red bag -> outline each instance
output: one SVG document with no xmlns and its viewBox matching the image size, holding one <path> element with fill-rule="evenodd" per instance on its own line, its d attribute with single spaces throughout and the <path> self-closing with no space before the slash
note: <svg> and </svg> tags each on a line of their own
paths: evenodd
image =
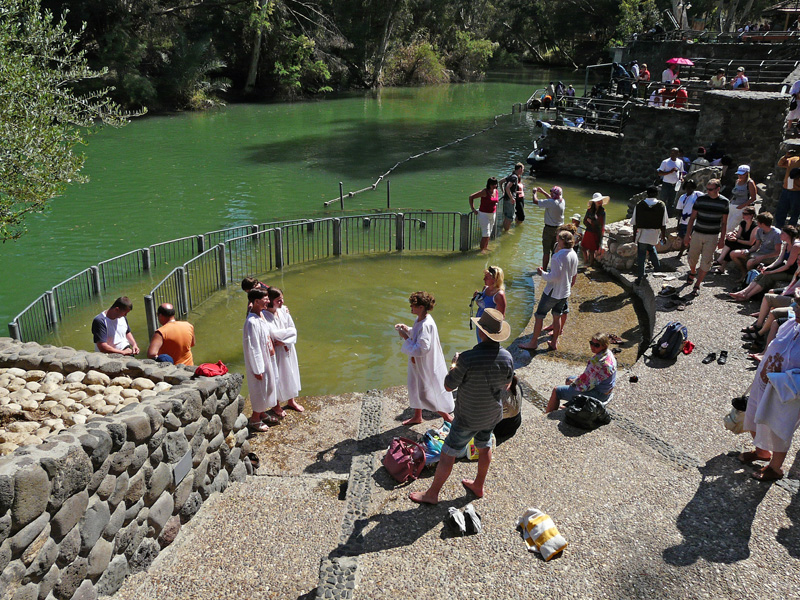
<svg viewBox="0 0 800 600">
<path fill-rule="evenodd" d="M 211 377 L 223 375 L 228 373 L 228 369 L 222 361 L 219 361 L 215 364 L 211 363 L 204 363 L 198 366 L 195 371 L 195 376 L 202 376 Z"/>
<path fill-rule="evenodd" d="M 425 453 L 423 445 L 406 438 L 394 437 L 383 460 L 383 465 L 392 476 L 396 480 L 401 483 L 411 480 L 412 481 L 417 479 L 425 466 Z"/>
</svg>

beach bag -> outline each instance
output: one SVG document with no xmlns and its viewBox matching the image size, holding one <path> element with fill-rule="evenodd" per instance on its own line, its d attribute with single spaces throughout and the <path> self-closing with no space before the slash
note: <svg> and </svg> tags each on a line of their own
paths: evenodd
<svg viewBox="0 0 800 600">
<path fill-rule="evenodd" d="M 688 328 L 679 322 L 669 322 L 665 327 L 661 336 L 653 347 L 653 354 L 655 357 L 667 360 L 675 360 L 682 351 L 685 343 L 688 338 Z"/>
<path fill-rule="evenodd" d="M 611 418 L 603 404 L 598 400 L 590 396 L 579 394 L 566 404 L 565 421 L 569 424 L 587 430 L 591 430 L 603 425 L 610 423 Z"/>
<path fill-rule="evenodd" d="M 530 508 L 517 520 L 517 526 L 521 528 L 524 541 L 528 550 L 541 554 L 544 560 L 548 561 L 566 548 L 568 544 L 565 539 L 559 532 L 551 518 L 536 508 Z"/>
<path fill-rule="evenodd" d="M 386 469 L 395 480 L 401 483 L 416 480 L 419 476 L 425 466 L 425 451 L 422 445 L 409 439 L 400 437 L 394 437 L 383 460 L 383 464 Z"/>
<path fill-rule="evenodd" d="M 730 412 L 724 416 L 723 421 L 724 427 L 736 435 L 743 433 L 743 427 L 745 412 L 732 407 Z"/>
<path fill-rule="evenodd" d="M 218 361 L 216 364 L 210 363 L 203 363 L 197 367 L 194 374 L 197 376 L 213 377 L 223 375 L 228 373 L 228 369 L 222 361 Z"/>
<path fill-rule="evenodd" d="M 516 375 L 512 375 L 512 382 L 509 390 L 505 391 L 502 399 L 503 409 L 503 420 L 517 416 L 520 412 L 522 403 L 523 395 L 522 389 L 519 385 Z"/>
<path fill-rule="evenodd" d="M 424 446 L 425 458 L 425 465 L 435 464 L 440 459 L 441 451 L 443 443 L 450 431 L 450 423 L 445 421 L 440 429 L 436 429 L 432 428 L 427 431 L 423 437 L 422 444 Z"/>
</svg>

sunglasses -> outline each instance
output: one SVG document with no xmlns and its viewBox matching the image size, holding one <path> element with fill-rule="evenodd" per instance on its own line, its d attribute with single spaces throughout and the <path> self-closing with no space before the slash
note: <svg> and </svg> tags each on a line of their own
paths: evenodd
<svg viewBox="0 0 800 600">
<path fill-rule="evenodd" d="M 493 266 L 491 266 L 486 269 L 486 270 L 492 277 L 496 276 L 496 270 L 497 268 Z"/>
<path fill-rule="evenodd" d="M 709 190 L 709 191 L 718 189 L 718 187 L 716 186 L 707 186 L 706 189 Z"/>
<path fill-rule="evenodd" d="M 601 347 L 602 345 L 599 341 L 593 340 L 592 340 L 588 343 L 593 347 Z"/>
</svg>

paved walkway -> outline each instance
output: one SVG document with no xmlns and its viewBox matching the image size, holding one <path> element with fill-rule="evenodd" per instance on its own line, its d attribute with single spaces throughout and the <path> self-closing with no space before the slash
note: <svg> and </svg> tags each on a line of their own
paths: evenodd
<svg viewBox="0 0 800 600">
<path fill-rule="evenodd" d="M 697 350 L 672 365 L 643 359 L 619 374 L 612 424 L 587 433 L 563 424 L 563 413 L 542 414 L 542 400 L 567 374 L 582 370 L 576 364 L 514 350 L 519 374 L 530 388 L 519 433 L 497 448 L 488 481 L 489 494 L 481 501 L 465 494 L 459 479 L 474 475 L 475 463 L 458 462 L 437 507 L 416 506 L 407 499 L 407 492 L 426 488 L 433 470 L 426 470 L 423 480 L 398 488 L 379 464 L 390 437 L 407 432 L 400 422 L 408 413 L 404 389 L 309 400 L 311 410 L 252 442 L 262 461 L 258 474 L 211 500 L 148 570 L 129 579 L 115 597 L 119 600 L 149 598 L 366 598 L 527 598 L 537 596 L 565 598 L 800 598 L 800 498 L 795 490 L 800 467 L 791 452 L 786 467 L 792 480 L 771 485 L 756 482 L 729 452 L 739 450 L 747 441 L 724 430 L 720 418 L 730 409 L 730 398 L 744 392 L 754 373 L 741 344 L 739 330 L 749 322 L 748 308 L 714 297 L 733 286 L 730 277 L 711 278 L 700 297 L 683 312 L 666 312 L 657 298 L 656 331 L 669 319 L 686 323 Z M 514 523 L 529 505 L 549 513 L 570 544 L 563 556 L 548 563 L 527 552 Z M 448 506 L 462 507 L 473 500 L 486 528 L 479 536 L 454 539 L 442 525 Z M 710 351 L 729 350 L 727 365 L 702 365 L 701 360 Z M 418 433 L 441 422 L 437 418 L 415 428 Z M 571 329 L 565 334 L 587 337 L 594 332 Z M 320 578 L 320 560 L 331 573 Z M 634 372 L 639 383 L 628 382 Z"/>
</svg>

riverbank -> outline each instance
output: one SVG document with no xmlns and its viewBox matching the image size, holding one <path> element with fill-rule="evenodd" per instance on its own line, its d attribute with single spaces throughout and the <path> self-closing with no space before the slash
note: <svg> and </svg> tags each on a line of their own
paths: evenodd
<svg viewBox="0 0 800 600">
<path fill-rule="evenodd" d="M 656 330 L 675 317 L 687 324 L 696 351 L 671 365 L 643 357 L 619 373 L 611 424 L 589 433 L 564 425 L 562 412 L 542 415 L 543 400 L 553 386 L 581 366 L 562 357 L 514 352 L 519 375 L 530 388 L 519 432 L 496 449 L 485 500 L 466 496 L 458 480 L 474 474 L 475 463 L 458 462 L 437 507 L 413 505 L 406 493 L 428 486 L 433 470 L 427 468 L 420 482 L 398 487 L 379 464 L 391 436 L 409 434 L 400 421 L 409 415 L 404 387 L 347 396 L 308 399 L 305 415 L 291 414 L 281 427 L 250 441 L 262 462 L 257 474 L 216 498 L 181 533 L 178 542 L 158 558 L 149 571 L 132 577 L 117 595 L 118 600 L 151 597 L 168 598 L 286 597 L 313 598 L 336 586 L 320 575 L 318 564 L 337 565 L 343 592 L 331 597 L 375 598 L 428 597 L 445 589 L 454 597 L 520 598 L 533 592 L 578 598 L 794 598 L 800 570 L 800 504 L 795 490 L 800 464 L 786 465 L 788 479 L 770 486 L 749 478 L 751 471 L 728 454 L 746 446 L 746 439 L 723 430 L 721 419 L 752 379 L 753 369 L 740 345 L 739 329 L 749 322 L 750 307 L 723 301 L 715 296 L 734 287 L 732 277 L 718 276 L 709 280 L 701 295 L 683 313 L 672 312 L 661 299 L 651 296 Z M 563 556 L 548 563 L 527 552 L 514 523 L 529 505 L 549 513 L 570 544 Z M 473 500 L 486 528 L 479 536 L 453 538 L 442 524 L 449 506 L 462 507 Z M 566 335 L 584 338 L 601 326 L 579 324 L 577 319 L 568 323 Z M 728 364 L 701 364 L 708 351 L 729 350 Z M 439 423 L 438 418 L 413 428 L 418 434 Z M 628 294 L 635 293 L 627 274 L 620 281 Z M 684 273 L 672 254 L 664 259 Z M 635 291 L 653 295 L 652 286 Z"/>
</svg>

